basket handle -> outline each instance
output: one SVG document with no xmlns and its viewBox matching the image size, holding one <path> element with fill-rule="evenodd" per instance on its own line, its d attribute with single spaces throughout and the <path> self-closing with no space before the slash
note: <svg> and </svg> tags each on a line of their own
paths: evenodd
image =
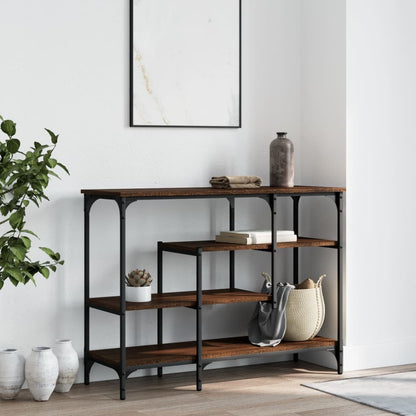
<svg viewBox="0 0 416 416">
<path fill-rule="evenodd" d="M 271 284 L 272 282 L 271 276 L 267 273 L 266 272 L 262 272 L 261 274 L 267 281 L 267 282 Z"/>
<path fill-rule="evenodd" d="M 316 287 L 318 288 L 321 287 L 322 281 L 323 278 L 326 277 L 326 274 L 322 274 L 324 275 L 321 275 L 318 279 L 316 283 Z"/>
</svg>

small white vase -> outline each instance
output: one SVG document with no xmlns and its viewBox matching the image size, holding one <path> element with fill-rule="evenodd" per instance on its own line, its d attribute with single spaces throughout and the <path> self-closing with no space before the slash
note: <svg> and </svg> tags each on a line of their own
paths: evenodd
<svg viewBox="0 0 416 416">
<path fill-rule="evenodd" d="M 151 286 L 136 287 L 126 286 L 126 300 L 130 302 L 147 302 L 151 301 Z"/>
<path fill-rule="evenodd" d="M 47 401 L 52 393 L 55 387 L 59 371 L 57 358 L 53 353 L 51 347 L 35 347 L 27 359 L 25 369 L 25 374 L 29 389 L 35 401 Z"/>
<path fill-rule="evenodd" d="M 60 340 L 57 340 L 55 345 L 54 352 L 58 360 L 59 373 L 55 389 L 56 392 L 63 393 L 69 392 L 76 378 L 78 372 L 79 366 L 79 361 L 78 356 L 74 348 L 73 348 L 71 340 L 64 339 Z"/>
<path fill-rule="evenodd" d="M 25 366 L 25 358 L 17 352 L 17 349 L 0 349 L 0 398 L 6 400 L 14 399 L 19 392 L 24 382 L 25 378 L 24 370 Z"/>
</svg>

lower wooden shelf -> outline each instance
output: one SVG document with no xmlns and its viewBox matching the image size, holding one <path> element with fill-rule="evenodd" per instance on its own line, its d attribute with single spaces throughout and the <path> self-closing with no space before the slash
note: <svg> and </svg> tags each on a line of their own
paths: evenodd
<svg viewBox="0 0 416 416">
<path fill-rule="evenodd" d="M 207 340 L 203 341 L 202 360 L 208 362 L 223 359 L 240 357 L 268 353 L 291 353 L 300 352 L 308 350 L 329 350 L 336 348 L 337 340 L 320 337 L 316 337 L 311 340 L 299 342 L 282 342 L 275 347 L 258 347 L 251 344 L 247 337 L 237 337 L 231 338 Z M 196 362 L 196 342 L 181 342 L 158 345 L 151 345 L 132 347 L 126 348 L 126 366 L 130 368 L 138 368 L 153 367 L 163 365 L 170 365 L 192 363 Z M 89 358 L 94 361 L 113 368 L 118 368 L 120 365 L 120 349 L 116 348 L 114 349 L 94 350 L 89 352 Z"/>
</svg>

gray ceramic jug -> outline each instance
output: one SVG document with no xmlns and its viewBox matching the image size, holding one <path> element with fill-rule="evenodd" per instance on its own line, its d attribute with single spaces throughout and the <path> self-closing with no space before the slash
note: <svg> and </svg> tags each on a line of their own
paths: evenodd
<svg viewBox="0 0 416 416">
<path fill-rule="evenodd" d="M 270 145 L 270 186 L 283 187 L 294 187 L 294 147 L 292 141 L 286 137 L 287 132 L 277 132 L 277 138 L 272 141 Z"/>
</svg>

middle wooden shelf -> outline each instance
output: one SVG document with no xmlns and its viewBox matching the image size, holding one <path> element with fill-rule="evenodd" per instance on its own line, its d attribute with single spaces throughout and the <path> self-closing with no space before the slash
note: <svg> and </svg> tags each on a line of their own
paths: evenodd
<svg viewBox="0 0 416 416">
<path fill-rule="evenodd" d="M 197 306 L 197 298 L 195 290 L 182 292 L 152 293 L 152 301 L 139 303 L 133 302 L 126 302 L 126 311 L 180 307 L 190 307 L 192 308 Z M 202 291 L 202 305 L 208 305 L 267 301 L 271 301 L 271 296 L 266 294 L 239 289 L 230 289 L 222 289 L 206 290 Z M 93 308 L 116 314 L 120 314 L 120 296 L 114 296 L 110 297 L 105 297 L 89 298 L 88 305 Z"/>
</svg>

